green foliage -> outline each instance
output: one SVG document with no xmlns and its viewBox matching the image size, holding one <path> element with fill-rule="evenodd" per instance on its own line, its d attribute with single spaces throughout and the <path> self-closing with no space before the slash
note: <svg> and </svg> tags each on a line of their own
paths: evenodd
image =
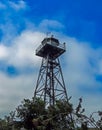
<svg viewBox="0 0 102 130">
<path fill-rule="evenodd" d="M 42 115 L 42 114 L 46 113 L 45 106 L 43 101 L 39 99 L 36 99 L 35 102 L 32 98 L 32 100 L 26 99 L 25 98 L 23 102 L 22 100 L 22 104 L 18 106 L 16 110 L 17 110 L 17 118 L 18 116 L 21 120 L 21 121 L 23 124 L 25 128 L 30 129 L 33 127 L 33 122 L 31 121 L 35 118 L 36 119 Z"/>
<path fill-rule="evenodd" d="M 65 130 L 86 130 L 88 129 L 88 125 L 90 125 L 100 130 L 102 130 L 102 112 L 99 111 L 98 114 L 100 118 L 98 121 L 95 121 L 93 117 L 93 114 L 90 115 L 90 117 L 88 117 L 84 114 L 85 110 L 86 109 L 82 108 L 82 98 L 79 98 L 79 102 L 76 108 L 74 109 L 72 104 L 68 101 L 68 102 L 64 100 L 57 100 L 55 105 L 53 106 L 48 106 L 46 109 L 44 102 L 40 99 L 38 98 L 34 100 L 24 99 L 24 100 L 21 105 L 18 106 L 17 111 L 17 118 L 18 116 L 21 120 L 21 123 L 22 121 L 24 127 L 30 130 L 30 129 L 34 128 L 36 130 L 60 130 L 58 129 Z"/>
<path fill-rule="evenodd" d="M 31 129 L 38 130 L 87 130 L 88 128 L 88 126 L 90 126 L 97 129 L 98 130 L 102 130 L 102 113 L 101 111 L 95 112 L 92 113 L 89 117 L 84 114 L 86 109 L 82 108 L 82 98 L 79 98 L 79 101 L 77 107 L 74 109 L 72 104 L 68 101 L 68 102 L 64 100 L 57 100 L 54 106 L 51 106 L 45 107 L 44 101 L 38 98 L 34 99 L 32 97 L 31 101 L 30 99 L 24 99 L 21 103 L 16 109 L 16 111 L 12 111 L 9 116 L 5 116 L 5 118 L 4 120 L 0 120 L 0 130 L 4 129 L 2 130 L 11 130 L 13 125 L 15 126 L 15 130 L 19 130 L 19 128 L 23 126 L 24 127 L 28 130 L 33 130 Z M 94 119 L 94 114 L 97 114 L 98 118 L 99 117 L 97 121 Z M 17 117 L 19 120 L 19 122 L 16 121 Z"/>
<path fill-rule="evenodd" d="M 48 130 L 52 129 L 51 130 L 56 128 L 57 129 L 55 130 L 60 129 L 61 126 L 64 130 L 65 129 L 71 124 L 72 126 L 71 120 L 69 121 L 67 121 L 68 117 L 70 120 L 70 114 L 72 113 L 73 109 L 71 104 L 63 100 L 58 100 L 54 106 L 50 106 L 46 108 L 45 109 L 45 105 L 44 102 L 40 99 L 38 98 L 34 100 L 24 99 L 24 100 L 21 105 L 20 104 L 16 110 L 17 110 L 17 118 L 18 116 L 21 120 L 25 128 L 30 129 L 34 128 L 38 130 L 43 130 L 43 129 L 45 130 L 50 129 Z"/>
</svg>

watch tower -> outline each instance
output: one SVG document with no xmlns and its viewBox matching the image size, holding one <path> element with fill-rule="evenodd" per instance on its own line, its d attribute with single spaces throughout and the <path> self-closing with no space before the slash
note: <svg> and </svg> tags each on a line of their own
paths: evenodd
<svg viewBox="0 0 102 130">
<path fill-rule="evenodd" d="M 42 61 L 41 66 L 39 72 L 39 73 L 35 90 L 34 94 L 34 98 L 38 97 L 42 99 L 45 102 L 46 106 L 54 105 L 57 99 L 58 100 L 63 99 L 67 101 L 68 101 L 67 93 L 65 85 L 63 76 L 62 71 L 60 64 L 59 57 L 66 51 L 65 44 L 66 43 L 61 44 L 58 39 L 57 39 L 52 36 L 50 37 L 48 37 L 43 40 L 40 45 L 36 50 L 36 55 L 40 57 L 42 57 Z"/>
</svg>

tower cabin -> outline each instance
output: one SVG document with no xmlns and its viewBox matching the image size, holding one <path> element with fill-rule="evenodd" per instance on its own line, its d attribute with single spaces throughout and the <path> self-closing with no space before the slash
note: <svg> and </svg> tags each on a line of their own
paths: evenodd
<svg viewBox="0 0 102 130">
<path fill-rule="evenodd" d="M 58 58 L 61 54 L 65 52 L 65 43 L 61 44 L 60 45 L 59 40 L 53 37 L 48 37 L 50 38 L 44 38 L 44 40 L 42 41 L 40 46 L 36 49 L 36 55 L 41 57 L 46 58 L 48 55 L 50 59 L 54 59 Z"/>
</svg>

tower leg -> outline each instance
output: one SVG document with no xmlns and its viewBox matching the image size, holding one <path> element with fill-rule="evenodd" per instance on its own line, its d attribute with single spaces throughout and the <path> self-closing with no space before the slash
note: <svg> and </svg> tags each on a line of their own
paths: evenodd
<svg viewBox="0 0 102 130">
<path fill-rule="evenodd" d="M 63 76 L 61 68 L 59 59 L 58 58 L 54 59 L 51 59 L 48 54 L 47 57 L 42 59 L 41 67 L 40 68 L 37 82 L 34 95 L 34 98 L 38 97 L 42 99 L 48 107 L 48 105 L 54 105 L 57 99 L 58 100 L 63 99 L 67 101 L 68 101 L 68 99 L 65 85 Z"/>
</svg>

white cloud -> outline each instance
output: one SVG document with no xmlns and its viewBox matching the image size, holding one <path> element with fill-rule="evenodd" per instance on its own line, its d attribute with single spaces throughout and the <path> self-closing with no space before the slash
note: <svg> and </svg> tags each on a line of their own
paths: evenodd
<svg viewBox="0 0 102 130">
<path fill-rule="evenodd" d="M 101 96 L 99 93 L 99 89 L 102 90 L 102 83 L 99 81 L 97 81 L 95 76 L 99 74 L 101 72 L 99 68 L 99 64 L 101 61 L 102 56 L 101 55 L 102 50 L 97 48 L 97 49 L 92 48 L 89 43 L 85 43 L 79 42 L 76 40 L 72 38 L 65 38 L 64 36 L 66 43 L 67 47 L 67 51 L 64 56 L 65 58 L 64 63 L 62 63 L 62 68 L 63 70 L 66 83 L 66 85 L 69 97 L 70 96 L 72 96 L 72 101 L 74 104 L 75 106 L 78 102 L 78 98 L 81 97 L 83 97 L 83 105 L 86 109 L 86 111 L 88 114 L 94 111 L 100 110 L 102 109 L 102 105 L 100 104 L 101 100 L 102 97 Z M 96 103 L 97 105 L 95 106 Z M 64 68 L 63 66 L 64 64 Z M 98 102 L 99 104 L 97 104 Z"/>
<path fill-rule="evenodd" d="M 68 68 L 67 68 L 69 71 L 71 77 L 72 75 L 72 80 L 73 84 L 75 80 L 75 85 L 77 81 L 78 85 L 79 85 L 78 81 L 83 84 L 85 84 L 87 80 L 88 81 L 90 80 L 90 82 L 88 82 L 90 84 L 93 80 L 91 76 L 94 72 L 94 68 L 91 65 L 89 60 L 92 58 L 92 49 L 88 46 L 84 44 L 86 43 L 81 44 L 74 40 L 70 41 L 72 42 L 68 47 L 67 57 L 68 61 Z M 91 79 L 89 79 L 89 75 L 90 77 Z"/>
<path fill-rule="evenodd" d="M 13 38 L 16 37 L 17 33 L 17 28 L 18 27 L 14 26 L 14 22 L 13 24 L 10 19 L 9 19 L 4 16 L 5 21 L 7 19 L 8 19 L 5 23 L 1 24 L 0 25 L 0 29 L 2 32 L 2 39 L 3 45 L 5 43 L 6 44 L 10 44 L 11 42 L 12 40 L 13 42 Z"/>
<path fill-rule="evenodd" d="M 0 9 L 5 9 L 6 7 L 6 5 L 1 2 L 0 3 Z"/>
<path fill-rule="evenodd" d="M 36 55 L 35 57 L 35 51 L 39 45 L 44 36 L 44 34 L 39 32 L 35 32 L 29 31 L 25 30 L 27 31 L 22 32 L 20 36 L 16 37 L 13 41 L 13 42 L 9 47 L 5 45 L 4 47 L 4 45 L 0 45 L 0 60 L 2 60 L 6 61 L 7 64 L 9 65 L 9 64 L 19 68 L 19 69 L 21 68 L 28 67 L 28 68 L 32 66 L 33 68 L 35 64 L 35 67 L 39 61 L 39 59 Z"/>
<path fill-rule="evenodd" d="M 10 48 L 12 49 L 11 51 L 12 53 L 9 61 L 8 61 L 9 63 L 19 67 L 23 66 L 22 67 L 31 65 L 31 63 L 33 67 L 35 63 L 36 64 L 38 63 L 38 59 L 40 59 L 35 56 L 35 51 L 36 49 L 39 45 L 43 36 L 43 34 L 35 32 L 26 31 L 24 32 L 18 37 L 14 40 L 14 45 Z M 13 55 L 14 57 L 11 56 Z"/>
<path fill-rule="evenodd" d="M 0 60 L 4 60 L 8 55 L 8 51 L 7 47 L 6 47 L 2 44 L 0 44 Z"/>
<path fill-rule="evenodd" d="M 98 64 L 99 69 L 98 72 L 101 76 L 102 74 L 102 58 L 100 58 L 100 59 L 97 64 Z"/>
<path fill-rule="evenodd" d="M 0 116 L 3 116 L 7 114 L 8 112 L 8 115 L 10 111 L 15 110 L 15 109 L 19 104 L 20 106 L 20 102 L 25 98 L 31 98 L 33 96 L 35 84 L 34 83 L 36 79 L 36 77 L 34 73 L 31 75 L 32 74 L 28 75 L 21 75 L 17 77 L 10 77 L 4 74 L 5 73 L 0 73 Z"/>
<path fill-rule="evenodd" d="M 84 84 L 84 85 L 86 84 L 90 86 L 92 86 L 94 79 L 95 81 L 94 77 L 94 74 L 96 74 L 98 69 L 98 68 L 95 55 L 97 51 L 97 50 L 95 51 L 91 46 L 86 43 L 81 43 L 74 39 L 69 38 L 67 41 L 67 51 L 65 55 L 65 64 L 67 64 L 66 69 L 67 69 L 69 73 L 69 76 L 70 82 L 71 80 L 74 86 L 74 81 L 76 86 L 77 84 L 75 83 L 81 84 L 79 85 Z"/>
<path fill-rule="evenodd" d="M 14 9 L 17 10 L 25 9 L 26 5 L 26 3 L 22 0 L 20 0 L 16 3 L 12 1 L 9 1 L 10 6 Z"/>
<path fill-rule="evenodd" d="M 55 30 L 60 31 L 62 29 L 64 29 L 64 25 L 59 22 L 55 20 L 50 20 L 46 19 L 42 20 L 43 21 L 39 24 L 39 28 L 44 31 L 45 31 L 45 34 L 47 30 L 49 33 L 49 29 L 51 31 Z"/>
</svg>

